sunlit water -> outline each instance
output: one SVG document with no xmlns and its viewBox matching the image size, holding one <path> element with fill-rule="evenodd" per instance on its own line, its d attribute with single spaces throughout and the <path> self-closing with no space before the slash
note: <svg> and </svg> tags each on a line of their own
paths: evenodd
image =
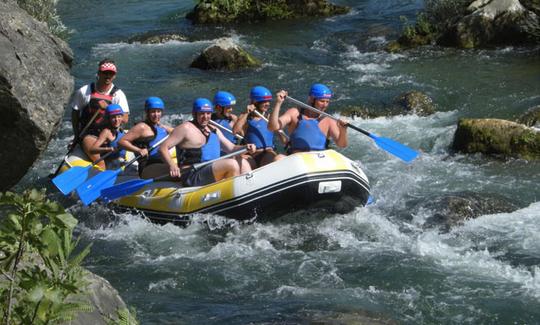
<svg viewBox="0 0 540 325">
<path fill-rule="evenodd" d="M 459 117 L 515 118 L 540 101 L 540 58 L 538 49 L 506 48 L 467 51 L 426 47 L 401 54 L 389 54 L 382 50 L 399 28 L 401 14 L 412 19 L 421 1 L 334 1 L 354 8 L 350 14 L 332 18 L 223 27 L 195 27 L 181 17 L 194 5 L 191 1 L 155 0 L 151 1 L 113 0 L 85 2 L 60 1 L 60 12 L 66 25 L 75 31 L 69 42 L 76 55 L 73 71 L 78 87 L 93 79 L 97 61 L 106 56 L 115 58 L 119 67 L 118 84 L 127 94 L 134 121 L 142 117 L 142 103 L 147 96 L 161 96 L 167 104 L 165 122 L 174 125 L 187 117 L 194 97 L 211 97 L 218 88 L 233 91 L 239 102 L 238 111 L 246 105 L 249 88 L 260 83 L 275 91 L 283 87 L 296 99 L 305 100 L 310 83 L 325 82 L 336 92 L 331 109 L 361 104 L 381 109 L 401 93 L 415 89 L 432 96 L 439 112 L 429 117 L 405 116 L 351 121 L 359 127 L 419 149 L 423 154 L 409 166 L 377 148 L 371 139 L 349 129 L 349 147 L 340 152 L 361 163 L 371 183 L 375 203 L 345 215 L 330 215 L 319 212 L 300 212 L 271 223 L 240 224 L 215 216 L 197 215 L 195 223 L 186 228 L 151 224 L 136 214 L 114 214 L 99 204 L 88 208 L 55 194 L 81 222 L 76 232 L 94 248 L 84 265 L 110 281 L 129 305 L 135 306 L 142 323 L 227 324 L 290 324 L 339 319 L 345 315 L 377 315 L 403 323 L 471 323 L 532 324 L 540 322 L 540 164 L 517 160 L 500 161 L 478 156 L 453 155 L 449 149 Z M 409 203 L 462 191 L 502 195 L 521 208 L 515 212 L 481 216 L 443 234 L 436 230 L 423 230 L 424 221 L 437 212 L 426 209 L 409 211 Z M 235 72 L 207 72 L 188 68 L 191 61 L 208 45 L 221 36 L 230 36 L 265 63 L 260 69 Z M 55 169 L 71 137 L 68 111 L 60 130 L 49 149 L 18 187 L 34 185 L 49 186 L 46 176 Z M 173 42 L 157 45 L 127 44 L 128 37 L 152 30 L 173 31 L 189 35 L 194 42 Z"/>
</svg>

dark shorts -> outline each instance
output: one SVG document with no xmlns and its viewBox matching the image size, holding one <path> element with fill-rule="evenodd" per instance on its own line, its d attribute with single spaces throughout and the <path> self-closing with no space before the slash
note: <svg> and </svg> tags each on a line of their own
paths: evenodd
<svg viewBox="0 0 540 325">
<path fill-rule="evenodd" d="M 138 159 L 138 172 L 140 177 L 144 169 L 145 168 L 151 165 L 159 163 L 163 163 L 163 161 L 158 157 L 143 157 Z"/>
<path fill-rule="evenodd" d="M 208 164 L 210 165 L 203 166 L 201 169 L 195 170 L 192 169 L 182 174 L 180 179 L 183 185 L 187 187 L 198 186 L 202 186 L 216 182 L 212 170 L 212 164 Z"/>
</svg>

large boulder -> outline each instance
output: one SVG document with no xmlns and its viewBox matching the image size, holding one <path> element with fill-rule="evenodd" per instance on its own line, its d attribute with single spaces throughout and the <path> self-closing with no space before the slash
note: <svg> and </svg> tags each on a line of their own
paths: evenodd
<svg viewBox="0 0 540 325">
<path fill-rule="evenodd" d="M 92 307 L 92 311 L 88 312 L 82 311 L 78 313 L 75 319 L 69 324 L 76 325 L 86 325 L 84 324 L 105 325 L 109 324 L 114 320 L 118 320 L 118 311 L 127 309 L 126 305 L 121 298 L 118 293 L 107 280 L 90 272 L 87 272 L 85 279 L 88 283 L 87 291 L 88 295 L 77 298 L 83 299 L 89 303 Z"/>
<path fill-rule="evenodd" d="M 532 160 L 536 160 L 540 159 L 540 131 L 525 126 L 521 124 L 505 120 L 495 119 L 460 119 L 454 137 L 452 148 L 457 151 L 467 153 L 480 153 L 492 155 L 497 155 L 505 157 L 514 157 Z"/>
<path fill-rule="evenodd" d="M 531 27 L 539 22 L 537 13 L 529 8 L 524 7 L 519 0 L 476 0 L 469 5 L 468 9 L 469 13 L 452 24 L 444 31 L 438 41 L 440 45 L 468 48 L 482 47 L 496 45 L 517 45 L 530 43 L 536 41 L 534 36 L 536 28 Z"/>
<path fill-rule="evenodd" d="M 17 183 L 25 174 L 46 147 L 62 118 L 65 106 L 73 89 L 73 79 L 69 72 L 73 56 L 72 51 L 65 42 L 52 35 L 45 24 L 35 20 L 13 2 L 0 1 L 0 111 L 2 115 L 0 122 L 0 157 L 0 191 L 8 189 Z"/>
<path fill-rule="evenodd" d="M 540 105 L 536 105 L 538 106 L 532 107 L 529 109 L 522 115 L 518 118 L 517 122 L 525 125 L 531 127 L 535 127 L 540 129 Z"/>
<path fill-rule="evenodd" d="M 212 24 L 242 22 L 249 22 L 265 20 L 292 19 L 302 17 L 324 16 L 323 17 L 347 13 L 350 8 L 332 4 L 325 0 L 290 0 L 278 1 L 272 0 L 250 1 L 242 1 L 234 0 L 226 2 L 211 0 L 199 1 L 196 7 L 186 16 L 196 24 Z"/>
<path fill-rule="evenodd" d="M 221 38 L 216 41 L 216 43 L 208 47 L 192 62 L 191 67 L 198 68 L 204 70 L 237 70 L 243 68 L 257 67 L 261 65 L 260 61 L 234 43 L 234 41 L 230 38 Z"/>
</svg>

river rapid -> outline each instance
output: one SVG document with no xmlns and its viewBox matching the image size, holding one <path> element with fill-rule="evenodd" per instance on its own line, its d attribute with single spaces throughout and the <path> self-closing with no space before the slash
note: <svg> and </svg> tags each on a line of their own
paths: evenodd
<svg viewBox="0 0 540 325">
<path fill-rule="evenodd" d="M 94 244 L 84 266 L 109 280 L 128 304 L 135 307 L 142 324 L 296 324 L 386 320 L 407 324 L 539 324 L 540 316 L 540 163 L 520 160 L 500 160 L 452 154 L 449 149 L 459 118 L 466 117 L 513 119 L 540 102 L 540 49 L 511 47 L 480 50 L 466 50 L 426 47 L 394 55 L 383 51 L 388 41 L 396 37 L 401 15 L 413 20 L 423 1 L 333 1 L 353 8 L 350 14 L 329 18 L 218 27 L 193 26 L 183 17 L 195 4 L 191 1 L 153 0 L 99 0 L 88 2 L 62 0 L 57 5 L 64 24 L 74 31 L 68 42 L 76 55 L 73 70 L 77 88 L 94 79 L 97 62 L 107 56 L 117 61 L 119 71 L 116 83 L 127 95 L 134 122 L 142 117 L 144 98 L 157 95 L 166 102 L 165 122 L 174 125 L 189 117 L 191 103 L 195 97 L 211 97 L 218 88 L 230 91 L 238 98 L 237 113 L 247 105 L 249 88 L 260 83 L 274 91 L 286 88 L 293 97 L 305 101 L 310 84 L 324 82 L 336 93 L 329 112 L 350 106 L 366 105 L 376 110 L 390 104 L 397 95 L 410 90 L 420 90 L 434 99 L 438 112 L 428 117 L 408 116 L 352 120 L 353 124 L 376 134 L 394 139 L 422 152 L 420 158 L 408 165 L 378 149 L 370 138 L 349 129 L 349 147 L 339 152 L 361 163 L 371 183 L 374 203 L 345 215 L 301 211 L 271 223 L 237 224 L 216 216 L 196 215 L 197 222 L 187 227 L 153 224 L 134 214 L 115 214 L 97 203 L 88 208 L 54 193 L 80 221 L 77 231 L 83 244 Z M 487 195 L 502 195 L 519 207 L 516 212 L 484 215 L 444 233 L 422 227 L 427 219 L 437 213 L 437 208 L 412 209 L 413 204 L 464 191 Z M 234 72 L 211 72 L 188 68 L 191 61 L 205 48 L 222 35 L 231 37 L 265 63 L 259 69 Z M 72 136 L 68 111 L 60 130 L 47 151 L 17 187 L 47 186 L 54 192 L 46 176 L 55 170 Z M 127 44 L 127 39 L 142 32 L 171 31 L 191 36 L 192 42 L 173 41 L 157 45 Z"/>
</svg>

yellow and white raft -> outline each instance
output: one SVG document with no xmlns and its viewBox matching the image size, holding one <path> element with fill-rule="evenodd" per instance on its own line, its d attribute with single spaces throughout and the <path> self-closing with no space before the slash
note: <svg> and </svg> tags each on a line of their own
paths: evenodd
<svg viewBox="0 0 540 325">
<path fill-rule="evenodd" d="M 186 216 L 195 213 L 204 213 L 215 214 L 239 220 L 247 220 L 251 219 L 264 220 L 274 219 L 293 211 L 308 209 L 326 209 L 332 212 L 345 213 L 359 206 L 367 205 L 370 192 L 369 181 L 358 163 L 333 150 L 297 153 L 245 174 L 200 187 L 183 187 L 177 182 L 163 181 L 150 183 L 137 192 L 123 197 L 112 203 L 117 207 L 140 210 L 146 216 L 154 221 L 163 222 L 186 222 Z M 77 153 L 66 158 L 67 166 L 82 166 L 90 164 Z M 120 183 L 137 178 L 132 171 L 125 175 L 120 175 L 116 181 Z"/>
</svg>

